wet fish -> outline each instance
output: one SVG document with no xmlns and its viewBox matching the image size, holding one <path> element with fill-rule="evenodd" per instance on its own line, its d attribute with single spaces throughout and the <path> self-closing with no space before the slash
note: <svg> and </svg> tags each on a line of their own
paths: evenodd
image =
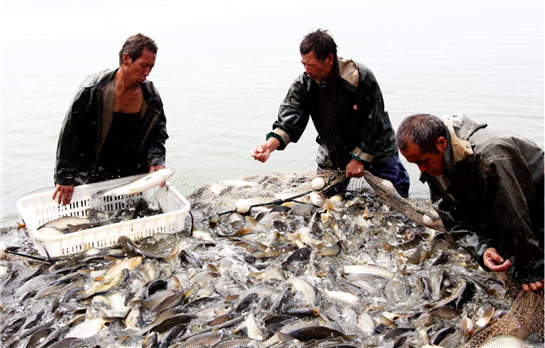
<svg viewBox="0 0 545 348">
<path fill-rule="evenodd" d="M 173 258 L 169 255 L 163 256 L 153 254 L 149 252 L 145 251 L 138 247 L 134 241 L 128 237 L 124 236 L 120 236 L 118 239 L 118 243 L 129 257 L 142 256 L 147 258 L 160 259 L 167 259 L 169 260 Z"/>
<path fill-rule="evenodd" d="M 104 293 L 114 288 L 125 281 L 129 276 L 129 270 L 126 268 L 124 268 L 112 278 L 104 281 L 94 281 L 84 290 L 77 294 L 81 300 L 92 296 L 98 294 Z"/>
<path fill-rule="evenodd" d="M 332 299 L 348 305 L 354 306 L 361 305 L 361 303 L 359 297 L 354 295 L 350 293 L 338 291 L 329 291 L 325 289 L 323 291 L 326 295 Z"/>
<path fill-rule="evenodd" d="M 50 236 L 61 235 L 73 232 L 74 226 L 89 224 L 92 221 L 88 218 L 72 217 L 61 217 L 57 219 L 48 222 L 44 224 L 37 228 L 37 232 L 45 236 Z M 68 227 L 72 225 L 72 230 Z"/>
<path fill-rule="evenodd" d="M 292 276 L 288 279 L 287 279 L 286 283 L 292 285 L 294 289 L 302 293 L 304 297 L 308 300 L 308 304 L 314 306 L 316 302 L 316 293 L 314 287 L 310 284 L 304 280 L 298 278 L 294 276 Z"/>
<path fill-rule="evenodd" d="M 98 333 L 104 326 L 107 320 L 100 318 L 95 319 L 87 320 L 79 324 L 74 327 L 66 334 L 65 338 L 87 338 L 92 336 Z"/>
<path fill-rule="evenodd" d="M 315 339 L 317 340 L 325 338 L 329 338 L 341 336 L 345 336 L 342 332 L 337 330 L 322 326 L 311 326 L 307 327 L 299 328 L 286 333 L 287 335 L 296 339 L 304 342 Z"/>
<path fill-rule="evenodd" d="M 267 281 L 274 280 L 278 280 L 282 281 L 286 279 L 284 274 L 282 270 L 278 268 L 274 267 L 270 267 L 272 268 L 268 268 L 265 272 L 253 272 L 248 274 L 249 276 L 254 277 L 261 280 Z"/>
<path fill-rule="evenodd" d="M 282 268 L 287 269 L 287 266 L 291 264 L 293 262 L 301 261 L 305 261 L 309 259 L 312 252 L 312 249 L 309 247 L 304 247 L 298 249 L 291 254 L 282 264 Z"/>
<path fill-rule="evenodd" d="M 311 246 L 315 248 L 323 245 L 323 242 L 312 235 L 313 231 L 309 228 L 307 227 L 303 227 L 299 229 L 294 233 L 294 236 L 306 245 Z"/>
<path fill-rule="evenodd" d="M 224 340 L 218 343 L 213 346 L 215 348 L 241 348 L 246 347 L 253 343 L 252 342 L 256 341 L 250 338 L 234 338 L 232 339 Z"/>
<path fill-rule="evenodd" d="M 295 215 L 308 217 L 313 215 L 317 210 L 318 208 L 316 205 L 312 204 L 301 204 L 293 207 L 288 211 L 288 215 Z"/>
<path fill-rule="evenodd" d="M 223 332 L 212 332 L 210 333 L 205 333 L 194 336 L 189 338 L 182 343 L 175 346 L 178 348 L 190 348 L 197 347 L 203 345 L 207 346 L 211 346 L 220 342 L 223 336 Z"/>
<path fill-rule="evenodd" d="M 453 304 L 457 308 L 461 308 L 461 306 L 473 296 L 474 285 L 465 281 L 460 283 L 460 285 L 456 288 L 453 291 L 448 297 L 431 306 L 435 308 Z"/>
<path fill-rule="evenodd" d="M 170 168 L 165 168 L 146 174 L 126 184 L 107 190 L 97 192 L 93 197 L 106 196 L 114 196 L 131 195 L 143 192 L 154 187 L 155 186 L 167 181 L 174 173 L 174 169 Z"/>
<path fill-rule="evenodd" d="M 410 296 L 411 292 L 410 288 L 406 280 L 404 275 L 400 272 L 396 272 L 396 274 L 385 284 L 384 289 L 384 293 L 386 298 L 393 303 L 396 304 L 404 302 Z"/>
<path fill-rule="evenodd" d="M 388 279 L 394 278 L 395 273 L 382 268 L 377 266 L 369 265 L 348 265 L 343 267 L 343 272 L 346 274 L 370 274 L 382 277 Z"/>
<path fill-rule="evenodd" d="M 276 312 L 282 309 L 282 308 L 292 295 L 293 291 L 291 287 L 285 287 L 279 295 L 276 300 L 271 307 L 271 312 Z"/>
<path fill-rule="evenodd" d="M 342 243 L 343 242 L 339 241 L 329 246 L 325 246 L 317 247 L 318 250 L 318 254 L 322 256 L 335 256 L 339 254 L 341 252 L 342 248 Z"/>
<path fill-rule="evenodd" d="M 270 336 L 266 329 L 265 329 L 257 323 L 253 312 L 250 312 L 247 316 L 245 321 L 248 332 L 248 337 L 255 340 L 262 341 L 266 340 Z"/>
<path fill-rule="evenodd" d="M 516 337 L 511 335 L 502 334 L 496 335 L 487 341 L 487 342 L 480 346 L 482 348 L 508 348 L 506 347 L 513 348 L 524 348 L 539 347 L 543 347 L 543 343 L 539 344 L 535 344 L 527 342 Z"/>
</svg>

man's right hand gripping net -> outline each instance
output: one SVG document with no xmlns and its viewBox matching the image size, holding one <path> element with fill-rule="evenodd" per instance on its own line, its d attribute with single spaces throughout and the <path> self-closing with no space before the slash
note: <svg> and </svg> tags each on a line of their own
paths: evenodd
<svg viewBox="0 0 545 348">
<path fill-rule="evenodd" d="M 232 180 L 227 180 L 202 186 L 194 191 L 187 197 L 191 204 L 193 211 L 205 216 L 234 212 L 236 201 L 243 199 L 248 200 L 252 207 L 270 205 L 279 205 L 283 203 L 301 199 L 313 192 L 312 181 L 320 176 L 326 183 L 325 187 L 318 191 L 323 192 L 346 179 L 344 171 L 323 171 L 315 172 L 275 173 L 251 175 Z M 536 332 L 541 334 L 540 340 L 543 341 L 544 321 L 544 314 L 543 291 L 525 293 L 519 284 L 508 283 L 505 279 L 504 284 L 508 294 L 516 298 L 509 312 L 500 320 L 475 336 L 463 347 L 468 348 L 479 347 L 495 335 L 502 334 L 507 334 L 522 338 Z M 351 179 L 347 187 L 347 193 L 372 196 L 393 208 L 409 219 L 420 225 L 444 232 L 444 227 L 437 213 L 433 208 L 429 199 L 423 198 L 406 199 L 399 195 L 390 181 L 375 176 L 365 170 L 363 178 Z M 500 278 L 503 274 L 497 274 Z"/>
</svg>

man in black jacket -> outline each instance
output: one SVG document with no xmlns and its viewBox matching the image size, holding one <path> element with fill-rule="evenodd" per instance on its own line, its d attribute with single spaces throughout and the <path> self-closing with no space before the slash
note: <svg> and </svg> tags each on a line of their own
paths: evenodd
<svg viewBox="0 0 545 348">
<path fill-rule="evenodd" d="M 441 218 L 447 232 L 487 270 L 506 273 L 520 284 L 525 291 L 538 290 L 543 287 L 544 269 L 543 256 L 544 230 L 544 152 L 534 143 L 520 136 L 487 128 L 487 124 L 475 122 L 463 115 L 449 117 L 442 120 L 432 115 L 420 114 L 405 118 L 397 130 L 397 140 L 401 153 L 409 162 L 417 164 L 421 172 L 421 180 L 429 185 L 432 204 Z"/>
<path fill-rule="evenodd" d="M 74 186 L 154 171 L 165 167 L 165 143 L 168 138 L 162 100 L 154 85 L 147 78 L 154 66 L 158 48 L 152 39 L 141 34 L 137 34 L 128 38 L 119 53 L 119 68 L 115 70 L 105 70 L 87 77 L 78 90 L 65 117 L 58 141 L 55 175 L 56 188 L 53 195 L 53 199 L 57 198 L 59 204 L 69 204 L 72 198 Z"/>
<path fill-rule="evenodd" d="M 319 135 L 317 139 L 319 146 L 317 159 L 318 169 L 346 170 L 346 179 L 340 189 L 345 188 L 350 178 L 362 177 L 364 168 L 376 175 L 391 181 L 402 196 L 407 196 L 409 189 L 409 178 L 406 170 L 400 161 L 395 141 L 395 135 L 388 114 L 384 109 L 384 103 L 379 86 L 371 70 L 357 62 L 337 56 L 337 47 L 332 37 L 325 30 L 318 30 L 305 36 L 300 45 L 301 62 L 306 70 L 293 83 L 280 107 L 277 121 L 273 125 L 273 131 L 267 134 L 266 143 L 257 145 L 251 156 L 264 163 L 274 150 L 282 150 L 291 142 L 297 142 L 303 134 L 310 116 Z"/>
</svg>

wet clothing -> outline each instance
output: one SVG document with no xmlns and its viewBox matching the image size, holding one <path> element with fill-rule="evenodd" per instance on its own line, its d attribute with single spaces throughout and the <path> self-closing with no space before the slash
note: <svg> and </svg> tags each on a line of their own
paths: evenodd
<svg viewBox="0 0 545 348">
<path fill-rule="evenodd" d="M 439 214 L 447 231 L 485 268 L 482 257 L 485 250 L 493 246 L 505 260 L 510 259 L 513 265 L 507 272 L 512 278 L 522 284 L 539 281 L 544 278 L 543 250 L 544 174 L 544 152 L 534 143 L 522 137 L 504 132 L 487 128 L 487 124 L 477 123 L 464 116 L 444 119 L 447 129 L 447 146 L 444 153 L 447 171 L 439 177 L 423 173 L 420 180 L 429 184 L 432 204 Z"/>
<path fill-rule="evenodd" d="M 144 99 L 141 112 L 125 124 L 113 113 L 114 97 L 114 77 L 117 70 L 105 70 L 87 77 L 78 89 L 64 120 L 58 141 L 55 174 L 55 183 L 62 185 L 78 185 L 105 180 L 112 178 L 149 172 L 149 167 L 153 165 L 165 165 L 166 148 L 165 143 L 168 138 L 166 127 L 166 119 L 161 98 L 151 82 L 147 81 L 141 85 Z M 130 132 L 131 143 L 123 147 L 118 147 L 122 142 L 119 138 L 125 132 Z M 114 164 L 122 158 L 125 163 Z M 118 172 L 119 167 L 123 167 L 123 173 Z M 130 162 L 130 168 L 124 166 Z M 130 160 L 124 154 L 130 156 Z"/>
<path fill-rule="evenodd" d="M 138 135 L 140 124 L 140 113 L 128 114 L 113 112 L 113 116 L 111 125 L 97 162 L 96 169 L 93 175 L 92 182 L 106 181 L 114 178 L 130 176 L 131 173 L 138 172 L 137 163 L 138 141 Z"/>
<path fill-rule="evenodd" d="M 395 135 L 388 114 L 385 110 L 380 88 L 371 70 L 357 62 L 336 56 L 334 63 L 336 78 L 331 81 L 315 81 L 305 73 L 301 74 L 293 83 L 279 109 L 278 119 L 273 123 L 273 131 L 267 135 L 267 139 L 273 136 L 281 142 L 278 150 L 283 150 L 291 142 L 296 143 L 302 135 L 311 117 L 318 134 L 317 141 L 319 147 L 316 161 L 319 168 L 345 170 L 348 163 L 354 158 L 363 162 L 366 169 L 372 166 L 385 166 L 397 153 Z M 408 193 L 409 181 L 408 173 L 400 161 L 394 161 L 393 165 L 397 166 L 401 173 L 394 181 L 400 182 Z"/>
</svg>

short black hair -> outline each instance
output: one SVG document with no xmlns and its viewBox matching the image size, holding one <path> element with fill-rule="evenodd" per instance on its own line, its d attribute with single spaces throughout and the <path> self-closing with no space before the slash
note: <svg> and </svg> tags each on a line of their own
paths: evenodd
<svg viewBox="0 0 545 348">
<path fill-rule="evenodd" d="M 443 121 L 436 116 L 428 114 L 416 114 L 405 118 L 401 123 L 396 133 L 396 140 L 399 148 L 402 152 L 407 149 L 410 142 L 416 144 L 422 154 L 429 153 L 438 154 L 439 152 L 436 146 L 436 142 L 439 137 L 446 137 L 447 130 Z"/>
<path fill-rule="evenodd" d="M 137 60 L 141 56 L 144 49 L 147 49 L 153 53 L 157 55 L 158 48 L 154 40 L 142 34 L 138 33 L 138 34 L 131 36 L 126 40 L 121 49 L 119 53 L 119 65 L 121 66 L 123 63 L 123 56 L 126 52 L 130 57 L 133 62 Z"/>
<path fill-rule="evenodd" d="M 319 61 L 324 62 L 327 57 L 331 54 L 335 57 L 337 54 L 337 46 L 332 36 L 326 30 L 319 29 L 310 33 L 305 36 L 300 45 L 300 54 L 303 55 L 313 51 L 315 56 Z"/>
</svg>

